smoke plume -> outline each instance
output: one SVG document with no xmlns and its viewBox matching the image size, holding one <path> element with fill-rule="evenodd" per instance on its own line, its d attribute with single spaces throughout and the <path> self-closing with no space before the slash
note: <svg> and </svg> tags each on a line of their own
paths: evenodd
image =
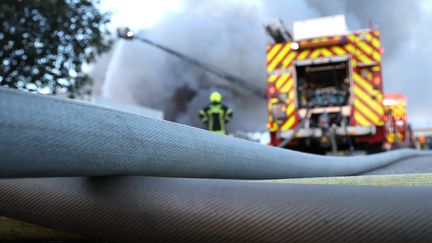
<svg viewBox="0 0 432 243">
<path fill-rule="evenodd" d="M 409 114 L 416 118 L 415 123 L 421 124 L 420 119 L 428 119 L 419 116 L 423 110 L 432 104 L 432 99 L 426 95 L 432 84 L 428 82 L 427 67 L 432 62 L 427 59 L 432 49 L 421 49 L 431 45 L 428 29 L 431 19 L 422 13 L 418 1 L 395 0 L 391 2 L 383 0 L 355 1 L 332 0 L 272 1 L 257 0 L 253 1 L 232 1 L 212 0 L 208 1 L 184 0 L 182 11 L 167 15 L 152 28 L 139 31 L 137 35 L 147 38 L 192 57 L 218 67 L 261 87 L 264 93 L 266 87 L 265 58 L 265 47 L 271 40 L 265 35 L 263 24 L 271 20 L 282 19 L 289 29 L 293 21 L 336 14 L 346 14 L 350 29 L 368 28 L 368 19 L 373 19 L 373 24 L 381 29 L 385 49 L 384 60 L 384 80 L 386 90 L 392 92 L 405 92 L 409 99 Z M 120 40 L 113 53 L 106 72 L 102 93 L 106 97 L 163 110 L 167 119 L 189 125 L 202 127 L 197 115 L 198 110 L 208 103 L 208 96 L 214 89 L 223 93 L 224 103 L 232 107 L 236 113 L 234 119 L 228 128 L 232 131 L 264 131 L 266 122 L 266 101 L 256 97 L 244 90 L 188 64 L 155 48 L 136 41 L 126 41 Z M 417 90 L 413 86 L 426 87 Z"/>
</svg>

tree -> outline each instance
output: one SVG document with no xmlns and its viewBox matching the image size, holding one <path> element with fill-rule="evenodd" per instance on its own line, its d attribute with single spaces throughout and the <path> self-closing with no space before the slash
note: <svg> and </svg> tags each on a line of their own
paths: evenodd
<svg viewBox="0 0 432 243">
<path fill-rule="evenodd" d="M 107 26 L 109 22 L 109 13 L 104 13 L 99 10 L 99 0 L 93 0 L 1 0 L 0 5 L 0 85 L 20 89 L 26 89 L 48 94 L 67 93 L 71 98 L 83 87 L 91 82 L 90 78 L 83 71 L 83 64 L 93 62 L 97 55 L 109 50 L 111 43 L 108 37 L 109 33 Z"/>
</svg>

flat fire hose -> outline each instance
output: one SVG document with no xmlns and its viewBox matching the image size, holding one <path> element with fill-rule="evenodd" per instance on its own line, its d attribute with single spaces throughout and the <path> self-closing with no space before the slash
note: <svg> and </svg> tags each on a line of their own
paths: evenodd
<svg viewBox="0 0 432 243">
<path fill-rule="evenodd" d="M 0 214 L 9 217 L 87 237 L 91 239 L 112 242 L 318 242 L 352 243 L 361 242 L 377 243 L 432 242 L 432 187 L 309 185 L 298 185 L 270 182 L 206 179 L 157 178 L 134 176 L 122 176 L 124 177 L 4 179 L 0 180 Z"/>
<path fill-rule="evenodd" d="M 74 101 L 0 88 L 0 162 L 1 166 L 0 177 L 6 178 L 23 177 L 103 176 L 118 175 L 131 175 L 196 178 L 255 179 L 271 179 L 352 175 L 375 169 L 406 158 L 432 154 L 413 150 L 400 150 L 364 157 L 334 157 L 314 155 L 261 145 L 256 143 L 218 134 L 195 128 L 166 121 L 153 119 Z"/>
<path fill-rule="evenodd" d="M 431 154 L 408 150 L 402 150 L 364 157 L 324 157 L 274 148 L 173 123 L 143 117 L 77 102 L 4 89 L 0 89 L 0 177 L 9 179 L 0 179 L 0 215 L 73 234 L 71 238 L 76 234 L 92 239 L 113 242 L 397 242 L 432 242 L 432 187 L 320 185 L 291 184 L 279 181 L 263 181 L 203 179 L 194 178 L 264 179 L 292 178 L 357 174 L 384 166 L 402 159 Z M 25 178 L 21 177 L 50 177 L 46 178 Z"/>
</svg>

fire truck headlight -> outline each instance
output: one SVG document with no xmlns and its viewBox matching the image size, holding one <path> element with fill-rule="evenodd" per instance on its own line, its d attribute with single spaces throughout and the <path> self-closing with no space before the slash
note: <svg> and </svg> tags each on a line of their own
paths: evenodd
<svg viewBox="0 0 432 243">
<path fill-rule="evenodd" d="M 295 42 L 294 42 L 292 43 L 291 44 L 291 49 L 294 50 L 298 50 L 300 46 L 299 47 L 299 43 Z"/>
<path fill-rule="evenodd" d="M 396 125 L 402 127 L 404 125 L 404 121 L 402 120 L 398 120 L 396 123 Z"/>
</svg>

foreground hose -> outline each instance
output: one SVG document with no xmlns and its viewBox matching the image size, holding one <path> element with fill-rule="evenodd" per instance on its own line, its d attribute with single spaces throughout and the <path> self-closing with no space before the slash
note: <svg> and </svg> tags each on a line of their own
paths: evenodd
<svg viewBox="0 0 432 243">
<path fill-rule="evenodd" d="M 265 146 L 251 142 L 165 121 L 152 119 L 99 107 L 80 102 L 76 102 L 6 89 L 0 89 L 0 162 L 1 166 L 0 177 L 34 177 L 79 176 L 136 175 L 175 177 L 258 179 L 350 175 L 374 169 L 405 158 L 421 155 L 418 151 L 402 150 L 364 157 L 325 157 Z"/>
<path fill-rule="evenodd" d="M 160 178 L 131 177 L 75 178 L 0 179 L 0 214 L 17 219 L 93 238 L 115 242 L 368 242 L 432 242 L 432 187 L 394 187 L 294 185 L 262 182 L 227 180 Z"/>
</svg>

